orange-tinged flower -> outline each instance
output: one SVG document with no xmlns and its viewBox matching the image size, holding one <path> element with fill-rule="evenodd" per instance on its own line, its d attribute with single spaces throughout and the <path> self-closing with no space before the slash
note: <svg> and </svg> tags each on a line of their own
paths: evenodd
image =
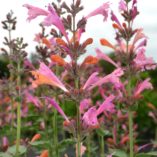
<svg viewBox="0 0 157 157">
<path fill-rule="evenodd" d="M 31 71 L 32 74 L 35 78 L 36 79 L 32 81 L 33 88 L 34 87 L 38 87 L 36 86 L 41 85 L 45 84 L 55 86 L 61 89 L 66 92 L 68 92 L 68 91 L 63 84 L 58 78 L 44 63 L 40 63 L 40 65 L 39 69 L 35 71 Z"/>
<path fill-rule="evenodd" d="M 66 42 L 62 39 L 60 38 L 56 38 L 56 43 L 59 45 L 63 46 L 67 46 Z"/>
<path fill-rule="evenodd" d="M 88 38 L 82 45 L 83 48 L 84 46 L 84 48 L 89 45 L 93 43 L 93 39 L 92 38 Z"/>
<path fill-rule="evenodd" d="M 51 60 L 56 63 L 60 66 L 64 66 L 66 63 L 63 58 L 62 58 L 58 55 L 51 55 Z"/>
<path fill-rule="evenodd" d="M 33 142 L 40 139 L 41 138 L 41 134 L 35 134 L 31 140 L 31 142 Z"/>
<path fill-rule="evenodd" d="M 156 108 L 152 103 L 148 103 L 147 105 L 150 109 L 155 110 L 156 110 Z"/>
<path fill-rule="evenodd" d="M 44 44 L 49 48 L 51 48 L 51 44 L 49 40 L 46 38 L 42 38 L 42 43 Z"/>
<path fill-rule="evenodd" d="M 41 157 L 49 157 L 48 150 L 44 150 L 44 152 L 43 150 L 40 156 Z"/>
<path fill-rule="evenodd" d="M 104 39 L 100 39 L 100 41 L 101 45 L 106 46 L 110 48 L 115 49 L 115 48 L 108 40 Z"/>
<path fill-rule="evenodd" d="M 84 65 L 87 64 L 85 65 L 95 64 L 99 61 L 98 60 L 96 57 L 92 56 L 87 56 L 84 60 L 82 64 L 83 65 Z"/>
</svg>

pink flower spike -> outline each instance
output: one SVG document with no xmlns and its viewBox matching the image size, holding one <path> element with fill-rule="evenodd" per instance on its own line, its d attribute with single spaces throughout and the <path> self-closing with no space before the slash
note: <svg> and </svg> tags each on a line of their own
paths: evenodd
<svg viewBox="0 0 157 157">
<path fill-rule="evenodd" d="M 35 87 L 39 85 L 46 84 L 50 85 L 55 86 L 61 89 L 65 92 L 69 92 L 62 83 L 57 77 L 44 63 L 40 63 L 40 65 L 39 69 L 35 71 L 31 71 L 32 75 L 34 75 L 35 79 L 32 83 L 34 87 Z"/>
<path fill-rule="evenodd" d="M 44 15 L 42 16 L 47 16 L 48 14 L 48 12 L 42 9 L 28 4 L 24 4 L 23 7 L 26 7 L 28 10 L 28 16 L 27 20 L 30 21 L 34 19 L 39 16 Z"/>
<path fill-rule="evenodd" d="M 93 16 L 95 16 L 101 14 L 103 17 L 104 15 L 104 21 L 106 21 L 108 17 L 108 13 L 110 5 L 110 4 L 111 3 L 108 2 L 104 3 L 99 7 L 90 13 L 85 17 L 87 19 Z"/>
<path fill-rule="evenodd" d="M 99 59 L 102 59 L 112 64 L 116 67 L 118 68 L 118 65 L 109 57 L 99 49 L 97 47 L 96 51 L 98 60 Z"/>
<path fill-rule="evenodd" d="M 56 12 L 55 12 L 54 8 L 53 8 L 49 5 L 48 7 L 49 13 L 45 19 L 44 20 L 43 25 L 48 26 L 54 25 L 55 26 L 59 29 L 69 43 L 69 40 L 63 24 L 60 18 Z"/>
<path fill-rule="evenodd" d="M 45 97 L 46 100 L 59 112 L 63 117 L 66 121 L 70 122 L 68 118 L 65 114 L 63 110 L 62 109 L 54 99 L 47 97 Z"/>
<path fill-rule="evenodd" d="M 104 112 L 105 111 L 107 111 L 113 113 L 115 110 L 114 104 L 112 102 L 115 97 L 114 95 L 110 95 L 110 96 L 106 98 L 106 99 L 100 106 L 97 110 L 97 116 Z"/>
<path fill-rule="evenodd" d="M 151 83 L 150 82 L 150 78 L 148 78 L 146 79 L 142 82 L 138 84 L 134 92 L 134 97 L 138 97 L 141 93 L 142 92 L 146 89 L 153 89 L 153 87 Z"/>
<path fill-rule="evenodd" d="M 97 78 L 98 72 L 93 72 L 95 73 L 92 73 L 84 85 L 82 89 L 84 90 L 90 87 L 94 82 L 98 80 L 98 76 Z"/>
<path fill-rule="evenodd" d="M 126 0 L 120 0 L 119 5 L 119 10 L 122 11 L 127 11 L 127 5 L 125 1 Z"/>
</svg>

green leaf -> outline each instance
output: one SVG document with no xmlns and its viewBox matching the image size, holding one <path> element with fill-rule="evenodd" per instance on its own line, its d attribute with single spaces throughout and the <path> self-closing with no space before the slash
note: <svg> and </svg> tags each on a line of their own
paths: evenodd
<svg viewBox="0 0 157 157">
<path fill-rule="evenodd" d="M 135 156 L 136 157 L 151 157 L 155 156 L 156 157 L 157 155 L 157 151 L 153 151 L 153 152 L 144 153 L 140 153 Z"/>
<path fill-rule="evenodd" d="M 113 157 L 128 157 L 127 153 L 121 150 L 118 149 L 116 150 L 111 151 L 113 152 L 112 155 L 113 153 Z"/>
<path fill-rule="evenodd" d="M 7 152 L 13 155 L 17 154 L 16 153 L 16 146 L 15 145 L 13 146 L 8 148 Z M 27 152 L 25 151 L 27 150 L 25 146 L 19 146 L 19 154 L 21 155 Z"/>
<path fill-rule="evenodd" d="M 13 156 L 7 153 L 0 153 L 0 157 L 13 157 Z"/>
<path fill-rule="evenodd" d="M 111 134 L 112 133 L 107 130 L 105 130 L 101 128 L 97 130 L 96 129 L 97 134 L 101 136 L 110 136 Z"/>
<path fill-rule="evenodd" d="M 47 141 L 36 141 L 28 143 L 33 146 L 48 145 L 50 143 Z"/>
<path fill-rule="evenodd" d="M 61 148 L 66 147 L 69 145 L 72 145 L 76 142 L 72 139 L 65 139 L 65 140 L 60 142 L 59 145 L 60 150 Z"/>
</svg>

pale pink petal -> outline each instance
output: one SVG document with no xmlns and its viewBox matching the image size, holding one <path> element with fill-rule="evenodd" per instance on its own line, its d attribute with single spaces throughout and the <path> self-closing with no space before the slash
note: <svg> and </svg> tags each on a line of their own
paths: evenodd
<svg viewBox="0 0 157 157">
<path fill-rule="evenodd" d="M 121 83 L 119 77 L 121 77 L 123 74 L 124 73 L 122 69 L 120 68 L 117 69 L 112 72 L 112 73 L 102 78 L 101 78 L 96 82 L 91 85 L 92 86 L 87 89 L 90 90 L 96 87 L 96 86 L 100 86 L 105 83 L 109 83 L 109 82 L 114 84 L 116 86 L 114 87 L 120 88 L 122 84 Z"/>
<path fill-rule="evenodd" d="M 49 13 L 45 19 L 44 20 L 43 25 L 48 26 L 49 26 L 53 25 L 57 27 L 65 37 L 68 42 L 69 42 L 69 40 L 63 24 L 62 21 L 58 15 L 55 11 L 54 8 L 53 8 L 49 5 L 48 7 Z"/>
<path fill-rule="evenodd" d="M 108 2 L 104 3 L 102 4 L 104 5 L 102 5 L 93 11 L 85 17 L 87 19 L 93 16 L 99 15 L 99 14 L 103 16 L 104 16 L 104 21 L 106 21 L 108 16 L 108 14 L 110 3 Z"/>
<path fill-rule="evenodd" d="M 145 50 L 146 49 L 142 48 L 140 49 L 139 49 L 135 58 L 133 61 L 135 65 L 135 66 L 137 69 L 141 69 L 141 71 L 149 70 L 153 69 L 152 70 L 156 68 L 156 65 L 152 57 L 146 57 L 145 54 Z"/>
<path fill-rule="evenodd" d="M 101 104 L 97 110 L 97 115 L 99 115 L 105 111 L 111 112 L 111 113 L 115 111 L 115 107 L 113 103 L 111 102 L 114 100 L 115 96 L 114 95 L 110 95 L 110 96 L 106 98 L 104 102 Z"/>
<path fill-rule="evenodd" d="M 95 73 L 92 73 L 90 77 L 88 79 L 84 85 L 82 89 L 84 90 L 91 86 L 94 82 L 98 80 L 98 76 L 97 78 L 98 72 L 93 72 Z"/>
<path fill-rule="evenodd" d="M 91 99 L 83 99 L 80 103 L 80 113 L 84 113 L 86 109 L 87 110 L 88 109 L 92 102 L 91 103 Z"/>
<path fill-rule="evenodd" d="M 28 4 L 24 4 L 23 7 L 26 7 L 28 10 L 28 16 L 27 20 L 30 21 L 36 18 L 37 17 L 42 15 L 43 16 L 47 16 L 48 14 L 48 12 L 42 9 Z"/>
<path fill-rule="evenodd" d="M 97 47 L 96 51 L 98 60 L 99 59 L 102 59 L 112 64 L 116 67 L 118 68 L 118 65 L 108 56 L 99 49 Z"/>
<path fill-rule="evenodd" d="M 153 87 L 151 83 L 150 82 L 150 78 L 148 78 L 143 81 L 144 82 L 139 83 L 135 89 L 134 93 L 134 97 L 136 97 L 142 93 L 145 89 L 153 89 Z"/>
<path fill-rule="evenodd" d="M 88 111 L 84 113 L 83 118 L 82 118 L 85 125 L 89 126 L 93 126 L 93 127 L 98 125 L 97 112 L 97 111 L 95 107 L 91 107 Z"/>
<path fill-rule="evenodd" d="M 47 97 L 44 98 L 58 111 L 62 116 L 63 116 L 65 120 L 69 122 L 69 121 L 68 117 L 67 117 L 62 109 L 59 105 L 54 99 Z"/>
<path fill-rule="evenodd" d="M 127 5 L 125 0 L 120 0 L 119 5 L 119 10 L 122 11 L 127 11 Z"/>
</svg>

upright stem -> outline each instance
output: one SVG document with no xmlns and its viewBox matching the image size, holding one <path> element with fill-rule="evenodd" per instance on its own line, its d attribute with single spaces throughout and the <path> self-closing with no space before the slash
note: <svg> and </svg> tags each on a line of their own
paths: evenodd
<svg viewBox="0 0 157 157">
<path fill-rule="evenodd" d="M 79 106 L 77 106 L 77 154 L 78 156 L 76 157 L 81 157 L 81 135 L 80 122 L 80 113 Z"/>
<path fill-rule="evenodd" d="M 91 140 L 90 133 L 87 137 L 87 149 L 88 153 L 87 151 L 87 157 L 91 157 Z"/>
<path fill-rule="evenodd" d="M 57 112 L 58 111 L 54 110 L 53 121 L 53 127 L 54 131 L 53 136 L 54 141 L 55 153 L 55 157 L 59 157 L 58 143 L 58 132 L 57 123 L 57 119 L 58 115 L 57 117 Z"/>
<path fill-rule="evenodd" d="M 155 141 L 157 141 L 157 126 L 155 129 Z"/>
<path fill-rule="evenodd" d="M 14 117 L 14 101 L 12 95 L 11 97 L 11 133 L 13 131 Z M 11 88 L 11 84 L 13 81 L 13 74 L 14 73 L 10 72 L 10 80 L 9 78 L 10 81 L 9 86 L 9 90 L 12 91 Z M 8 35 L 9 37 L 9 42 L 10 44 L 12 40 L 11 35 L 11 26 L 9 25 Z M 9 46 L 9 50 L 10 54 L 8 55 L 12 55 L 13 52 L 11 51 L 13 51 L 10 45 Z M 12 64 L 12 60 L 10 58 L 9 63 L 10 64 Z"/>
<path fill-rule="evenodd" d="M 17 128 L 16 143 L 16 157 L 20 156 L 19 155 L 19 148 L 20 144 L 21 130 L 21 83 L 20 68 L 20 61 L 18 64 L 18 68 L 17 66 L 18 70 L 17 82 L 18 92 L 18 98 L 17 113 Z"/>
<path fill-rule="evenodd" d="M 104 150 L 105 152 L 104 147 L 104 136 L 102 135 L 100 136 L 101 146 L 101 152 L 100 157 L 104 157 Z"/>
<path fill-rule="evenodd" d="M 129 132 L 130 146 L 130 157 L 134 157 L 134 152 L 133 149 L 134 151 L 134 146 L 133 133 L 133 114 L 131 110 L 129 110 Z"/>
</svg>

